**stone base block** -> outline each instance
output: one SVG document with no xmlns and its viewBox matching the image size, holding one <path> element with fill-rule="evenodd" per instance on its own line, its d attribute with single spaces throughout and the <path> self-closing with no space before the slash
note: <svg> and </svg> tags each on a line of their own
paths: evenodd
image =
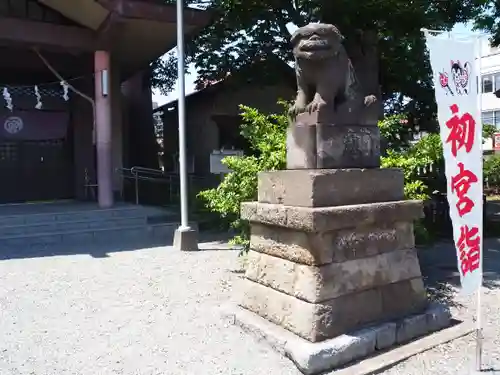
<svg viewBox="0 0 500 375">
<path fill-rule="evenodd" d="M 295 262 L 300 264 L 311 265 L 323 265 L 331 263 L 338 263 L 360 258 L 370 257 L 388 252 L 414 248 L 413 222 L 396 222 L 387 224 L 381 223 L 370 226 L 359 227 L 355 229 L 345 229 L 323 233 L 319 232 L 308 232 L 252 222 L 251 229 L 251 246 L 252 250 Z"/>
<path fill-rule="evenodd" d="M 311 208 L 254 202 L 244 202 L 241 206 L 241 218 L 252 222 L 288 228 L 308 232 L 325 232 L 349 228 L 361 228 L 376 224 L 380 225 L 397 222 L 410 222 L 423 217 L 423 206 L 421 201 L 398 201 L 344 206 Z"/>
<path fill-rule="evenodd" d="M 190 227 L 185 228 L 179 227 L 174 234 L 174 239 L 173 243 L 174 249 L 181 251 L 195 251 L 199 250 L 198 245 L 198 233 L 197 229 Z"/>
<path fill-rule="evenodd" d="M 309 115 L 303 116 L 299 115 L 294 123 L 289 127 L 287 135 L 287 169 L 319 169 L 342 168 L 376 168 L 380 166 L 380 132 L 377 126 L 353 125 L 338 125 L 320 122 Z"/>
<path fill-rule="evenodd" d="M 318 267 L 298 264 L 288 260 L 253 251 L 248 254 L 248 262 L 245 277 L 251 280 L 307 302 L 316 303 L 327 301 L 349 294 L 421 277 L 420 266 L 415 249 L 399 250 L 359 259 L 355 259 L 340 263 L 332 263 Z"/>
<path fill-rule="evenodd" d="M 259 173 L 258 182 L 258 201 L 262 203 L 281 204 L 290 206 L 311 207 L 323 207 L 393 201 L 399 201 L 404 199 L 404 178 L 402 170 L 398 169 L 382 168 L 384 169 L 344 169 L 288 170 Z"/>
<path fill-rule="evenodd" d="M 255 313 L 311 342 L 316 342 L 328 339 L 350 331 L 364 325 L 390 319 L 394 319 L 422 311 L 427 305 L 426 294 L 421 277 L 349 294 L 318 303 L 311 303 L 246 279 L 241 282 L 242 296 L 240 305 Z"/>
<path fill-rule="evenodd" d="M 389 348 L 401 342 L 397 339 L 404 337 L 406 341 L 446 328 L 451 324 L 451 314 L 447 307 L 437 304 L 431 304 L 425 311 L 418 315 L 414 315 L 401 319 L 376 325 L 318 343 L 309 342 L 245 309 L 238 307 L 232 307 L 223 312 L 226 318 L 230 318 L 233 323 L 271 345 L 276 351 L 292 360 L 302 373 L 309 375 L 317 374 L 337 368 Z"/>
</svg>

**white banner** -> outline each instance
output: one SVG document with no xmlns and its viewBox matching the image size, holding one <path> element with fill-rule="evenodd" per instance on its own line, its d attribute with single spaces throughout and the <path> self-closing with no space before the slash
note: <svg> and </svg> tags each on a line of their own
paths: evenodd
<svg viewBox="0 0 500 375">
<path fill-rule="evenodd" d="M 481 116 L 478 103 L 477 80 L 480 73 L 476 67 L 477 39 L 463 40 L 455 40 L 442 34 L 437 36 L 426 35 L 433 75 L 441 139 L 443 144 L 447 185 L 447 196 L 449 204 L 458 264 L 463 292 L 469 294 L 475 291 L 482 285 L 483 215 L 482 130 Z"/>
</svg>

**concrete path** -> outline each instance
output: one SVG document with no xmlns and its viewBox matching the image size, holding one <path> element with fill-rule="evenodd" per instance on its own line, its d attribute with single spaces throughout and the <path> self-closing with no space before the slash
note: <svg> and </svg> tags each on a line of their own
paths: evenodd
<svg viewBox="0 0 500 375">
<path fill-rule="evenodd" d="M 228 250 L 227 246 L 214 243 L 204 245 L 205 251 L 194 253 L 179 253 L 169 247 L 110 253 L 106 256 L 74 255 L 5 260 L 0 262 L 0 375 L 110 375 L 114 374 L 133 375 L 210 375 L 214 374 L 235 375 L 300 375 L 290 362 L 220 318 L 219 307 L 236 297 L 233 285 L 240 275 L 232 271 L 240 269 L 237 251 Z M 427 374 L 458 375 L 470 373 L 474 349 L 472 338 L 467 337 L 415 357 L 389 370 L 385 374 L 418 375 Z M 457 316 L 469 319 L 474 315 L 474 300 L 454 296 L 454 254 L 449 244 L 420 252 L 425 273 L 433 275 L 429 282 L 435 286 L 435 295 L 452 303 Z M 500 261 L 500 242 L 491 240 L 487 246 L 487 282 L 485 288 L 486 347 L 487 367 L 500 371 L 500 294 L 496 286 Z M 438 282 L 444 278 L 450 278 L 445 285 Z"/>
</svg>

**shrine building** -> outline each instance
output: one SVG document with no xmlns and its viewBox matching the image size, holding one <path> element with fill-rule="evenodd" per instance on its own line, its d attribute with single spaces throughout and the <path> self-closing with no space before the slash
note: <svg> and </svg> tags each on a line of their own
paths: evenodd
<svg viewBox="0 0 500 375">
<path fill-rule="evenodd" d="M 176 5 L 165 5 L 164 0 L 0 0 L 0 137 L 0 204 L 9 203 L 86 198 L 88 185 L 94 185 L 96 198 L 101 208 L 113 207 L 117 193 L 123 189 L 122 177 L 116 171 L 123 167 L 127 147 L 132 141 L 128 129 L 142 118 L 151 120 L 152 109 L 150 88 L 143 90 L 144 80 L 137 79 L 137 74 L 146 71 L 150 63 L 174 47 L 176 43 Z M 210 22 L 209 12 L 185 7 L 184 20 L 186 34 L 196 33 Z"/>
</svg>

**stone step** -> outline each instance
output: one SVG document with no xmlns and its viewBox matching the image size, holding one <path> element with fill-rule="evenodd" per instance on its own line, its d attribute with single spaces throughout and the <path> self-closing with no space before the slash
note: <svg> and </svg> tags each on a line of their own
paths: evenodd
<svg viewBox="0 0 500 375">
<path fill-rule="evenodd" d="M 0 216 L 0 227 L 5 226 L 14 226 L 54 222 L 58 221 L 62 222 L 79 221 L 104 221 L 117 218 L 131 218 L 142 217 L 146 218 L 150 216 L 162 215 L 161 210 L 151 210 L 147 208 L 139 207 L 128 207 L 126 208 L 100 209 L 79 210 L 75 211 L 52 212 L 28 214 L 6 215 Z"/>
<path fill-rule="evenodd" d="M 67 232 L 91 229 L 110 229 L 114 228 L 138 226 L 147 224 L 147 217 L 140 215 L 142 216 L 130 217 L 111 217 L 104 219 L 97 217 L 99 216 L 84 220 L 72 220 L 68 221 L 54 220 L 49 220 L 38 223 L 32 223 L 17 225 L 0 225 L 0 243 L 5 237 L 31 235 L 58 232 Z"/>
<path fill-rule="evenodd" d="M 163 208 L 138 206 L 115 207 L 110 209 L 99 209 L 94 206 L 74 206 L 36 207 L 30 211 L 31 207 L 15 210 L 3 210 L 4 214 L 0 216 L 0 259 L 78 253 L 102 253 L 125 250 L 131 250 L 149 247 L 172 245 L 173 235 L 179 225 L 176 213 Z"/>
<path fill-rule="evenodd" d="M 9 252 L 15 249 L 23 249 L 37 247 L 54 247 L 61 246 L 82 247 L 118 244 L 136 245 L 138 248 L 151 246 L 170 245 L 175 231 L 179 225 L 178 223 L 165 223 L 153 225 L 133 225 L 116 227 L 100 228 L 89 228 L 81 230 L 48 232 L 44 233 L 27 234 L 15 236 L 5 236 L 0 239 L 0 252 Z"/>
</svg>

